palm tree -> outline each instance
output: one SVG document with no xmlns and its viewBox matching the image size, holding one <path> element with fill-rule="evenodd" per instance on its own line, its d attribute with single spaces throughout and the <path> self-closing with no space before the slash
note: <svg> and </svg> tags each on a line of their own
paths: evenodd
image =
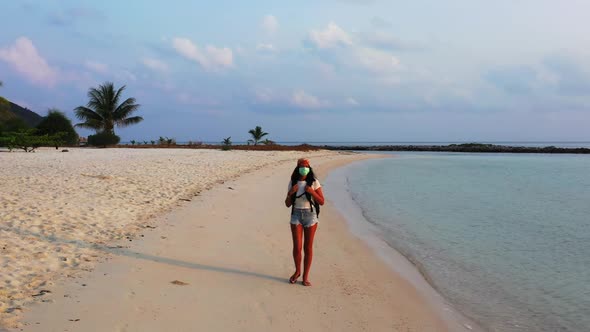
<svg viewBox="0 0 590 332">
<path fill-rule="evenodd" d="M 274 145 L 277 143 L 271 140 L 267 139 L 265 140 L 260 142 L 261 144 L 268 145 Z"/>
<path fill-rule="evenodd" d="M 76 124 L 76 126 L 90 129 L 94 129 L 98 133 L 104 132 L 114 134 L 114 126 L 124 127 L 141 122 L 143 118 L 139 116 L 130 116 L 141 106 L 136 103 L 135 98 L 129 98 L 119 104 L 122 92 L 126 89 L 126 85 L 116 90 L 112 82 L 107 82 L 96 88 L 90 88 L 88 92 L 89 101 L 86 106 L 80 106 L 75 109 L 76 117 L 84 122 Z"/>
<path fill-rule="evenodd" d="M 249 140 L 249 142 L 253 142 L 255 146 L 256 145 L 257 145 L 260 140 L 265 136 L 269 134 L 267 133 L 262 131 L 262 129 L 260 126 L 256 126 L 256 128 L 254 129 L 249 130 L 249 132 L 251 135 L 253 139 Z"/>
</svg>

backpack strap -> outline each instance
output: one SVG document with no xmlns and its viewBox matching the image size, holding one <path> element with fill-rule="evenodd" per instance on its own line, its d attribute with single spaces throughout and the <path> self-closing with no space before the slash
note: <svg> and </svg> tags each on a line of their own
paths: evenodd
<svg viewBox="0 0 590 332">
<path fill-rule="evenodd" d="M 292 209 L 291 214 L 295 213 L 294 212 L 294 208 L 296 199 L 301 197 L 305 195 L 310 204 L 311 212 L 314 212 L 314 206 L 315 208 L 316 215 L 319 219 L 320 208 L 319 204 L 313 200 L 311 194 L 305 192 L 299 196 L 298 197 L 296 193 L 292 195 Z M 306 181 L 308 186 L 312 187 L 313 183 L 316 180 L 314 179 L 307 178 Z"/>
</svg>

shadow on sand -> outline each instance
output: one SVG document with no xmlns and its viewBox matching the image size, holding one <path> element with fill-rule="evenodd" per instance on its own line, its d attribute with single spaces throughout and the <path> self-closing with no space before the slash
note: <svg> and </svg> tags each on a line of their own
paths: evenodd
<svg viewBox="0 0 590 332">
<path fill-rule="evenodd" d="M 22 237 L 31 236 L 47 242 L 73 245 L 84 248 L 97 250 L 116 255 L 125 256 L 154 262 L 164 264 L 194 269 L 214 272 L 234 274 L 249 277 L 254 277 L 283 283 L 288 282 L 288 279 L 259 273 L 232 268 L 201 264 L 192 262 L 188 262 L 170 258 L 156 256 L 148 254 L 136 252 L 128 249 L 123 246 L 108 246 L 100 244 L 90 243 L 84 241 L 63 239 L 53 236 L 47 236 L 21 229 L 18 230 L 0 227 L 0 230 L 15 233 Z"/>
</svg>

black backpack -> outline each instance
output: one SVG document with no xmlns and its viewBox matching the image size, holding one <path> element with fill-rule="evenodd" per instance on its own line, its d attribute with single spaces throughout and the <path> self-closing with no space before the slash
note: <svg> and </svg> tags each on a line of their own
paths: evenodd
<svg viewBox="0 0 590 332">
<path fill-rule="evenodd" d="M 311 212 L 314 212 L 314 208 L 315 208 L 316 216 L 319 218 L 320 211 L 320 207 L 319 203 L 315 202 L 315 201 L 309 193 L 305 191 L 302 195 L 298 196 L 297 197 L 297 193 L 293 194 L 292 197 L 292 215 L 294 211 L 295 200 L 300 197 L 304 195 L 305 195 L 307 199 L 310 203 L 311 208 Z M 316 178 L 312 177 L 307 177 L 306 180 L 306 184 L 311 187 Z M 292 180 L 291 185 L 294 186 L 299 181 L 295 180 Z"/>
</svg>

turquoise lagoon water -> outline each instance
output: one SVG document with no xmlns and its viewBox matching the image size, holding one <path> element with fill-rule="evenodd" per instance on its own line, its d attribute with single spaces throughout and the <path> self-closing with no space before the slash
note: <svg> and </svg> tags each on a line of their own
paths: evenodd
<svg viewBox="0 0 590 332">
<path fill-rule="evenodd" d="M 348 167 L 344 174 L 353 199 L 361 209 L 366 220 L 374 225 L 384 240 L 415 263 L 439 292 L 460 311 L 490 331 L 590 331 L 590 156 L 564 155 L 455 154 L 451 153 L 393 153 L 398 157 L 361 162 Z"/>
</svg>

